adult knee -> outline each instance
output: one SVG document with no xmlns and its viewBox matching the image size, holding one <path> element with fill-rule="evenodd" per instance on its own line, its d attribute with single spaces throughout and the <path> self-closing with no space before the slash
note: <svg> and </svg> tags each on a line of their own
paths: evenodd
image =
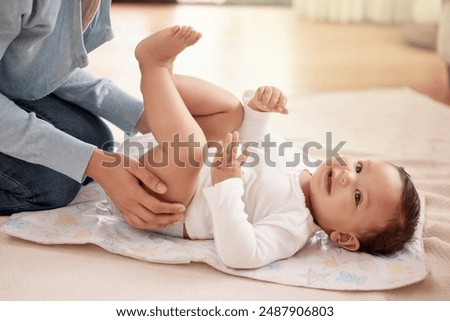
<svg viewBox="0 0 450 321">
<path fill-rule="evenodd" d="M 54 186 L 48 192 L 48 196 L 47 201 L 51 206 L 55 208 L 65 206 L 72 202 L 74 200 L 81 188 L 81 184 L 72 179 L 67 177 L 63 175 L 59 175 L 59 177 L 54 180 Z"/>
<path fill-rule="evenodd" d="M 81 188 L 81 184 L 62 174 L 45 170 L 43 171 L 47 173 L 38 174 L 35 180 L 25 182 L 11 181 L 7 186 L 0 189 L 0 215 L 11 214 L 24 211 L 33 211 L 48 210 L 65 206 L 72 202 Z"/>
<path fill-rule="evenodd" d="M 33 207 L 37 210 L 42 209 L 51 209 L 66 206 L 74 200 L 81 188 L 81 184 L 74 180 L 60 173 L 50 171 L 45 175 L 48 183 L 36 190 L 32 196 Z"/>
</svg>

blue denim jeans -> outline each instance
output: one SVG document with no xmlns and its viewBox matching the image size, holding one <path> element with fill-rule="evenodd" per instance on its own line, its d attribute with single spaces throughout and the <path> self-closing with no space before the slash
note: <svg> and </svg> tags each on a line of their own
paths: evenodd
<svg viewBox="0 0 450 321">
<path fill-rule="evenodd" d="M 7 215 L 23 211 L 33 211 L 51 209 L 61 207 L 70 203 L 80 190 L 82 184 L 62 174 L 41 165 L 29 163 L 0 153 L 0 215 Z M 113 136 L 107 125 L 98 117 L 79 107 L 50 94 L 50 95 L 36 101 L 13 100 L 17 105 L 27 112 L 33 112 L 40 118 L 52 124 L 57 128 L 81 140 L 106 150 L 113 145 Z M 87 184 L 91 179 L 87 178 L 83 184 Z"/>
</svg>

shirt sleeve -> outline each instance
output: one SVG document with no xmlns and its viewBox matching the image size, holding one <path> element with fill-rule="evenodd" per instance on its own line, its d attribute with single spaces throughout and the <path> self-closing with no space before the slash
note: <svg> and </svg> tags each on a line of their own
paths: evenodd
<svg viewBox="0 0 450 321">
<path fill-rule="evenodd" d="M 243 144 L 256 145 L 253 143 L 258 143 L 258 144 L 264 140 L 264 136 L 270 133 L 271 129 L 270 123 L 271 117 L 271 113 L 266 112 L 262 112 L 254 110 L 248 106 L 248 102 L 254 95 L 256 91 L 248 90 L 243 93 L 242 103 L 244 108 L 244 115 L 242 123 L 239 129 L 240 139 Z"/>
<path fill-rule="evenodd" d="M 35 113 L 27 113 L 0 92 L 0 134 L 2 138 L 0 142 L 0 152 L 19 159 L 48 167 L 81 182 L 88 162 L 95 147 L 70 136 L 59 130 L 50 124 L 36 117 Z M 0 45 L 0 61 L 11 43 L 21 32 L 21 21 L 20 16 L 31 9 L 32 1 L 0 1 Z M 7 79 L 0 79 L 0 81 L 7 81 Z"/>
<path fill-rule="evenodd" d="M 271 214 L 254 224 L 250 223 L 242 199 L 244 191 L 243 183 L 240 178 L 232 178 L 203 190 L 213 219 L 214 240 L 218 254 L 225 265 L 234 268 L 257 268 L 278 260 L 292 256 L 305 245 L 311 234 L 307 231 L 310 222 L 293 222 L 293 216 L 288 213 L 277 213 Z"/>
<path fill-rule="evenodd" d="M 0 0 L 0 8 L 3 8 L 0 11 L 0 61 L 3 56 L 10 43 L 20 34 L 21 28 L 20 22 L 21 22 L 20 16 L 23 12 L 31 7 L 31 1 L 10 1 Z"/>
<path fill-rule="evenodd" d="M 0 152 L 13 157 L 32 163 L 43 165 L 68 176 L 81 183 L 86 168 L 95 146 L 83 142 L 59 130 L 49 123 L 36 117 L 35 113 L 27 113 L 2 94 L 0 94 L 0 134 L 2 138 L 0 141 Z"/>
<path fill-rule="evenodd" d="M 87 110 L 95 115 L 102 117 L 111 122 L 130 135 L 136 135 L 135 126 L 143 112 L 143 102 L 133 97 L 122 90 L 111 81 L 104 78 L 97 78 L 82 69 L 77 69 L 70 75 L 69 79 L 54 92 L 56 95 L 65 100 L 73 103 Z"/>
</svg>

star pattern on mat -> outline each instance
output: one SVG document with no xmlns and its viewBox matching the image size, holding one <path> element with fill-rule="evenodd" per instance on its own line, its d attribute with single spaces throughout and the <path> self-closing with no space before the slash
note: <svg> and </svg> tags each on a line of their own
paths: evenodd
<svg viewBox="0 0 450 321">
<path fill-rule="evenodd" d="M 309 268 L 309 270 L 307 273 L 299 274 L 297 275 L 299 276 L 307 278 L 307 284 L 310 285 L 318 281 L 325 282 L 323 283 L 327 283 L 329 282 L 325 279 L 330 275 L 328 273 L 324 274 L 321 274 L 314 271 L 313 269 Z"/>
<path fill-rule="evenodd" d="M 140 245 L 140 246 L 134 249 L 133 248 L 133 253 L 136 255 L 144 257 L 144 258 L 150 255 L 153 255 L 155 252 L 159 247 L 160 246 L 149 247 L 143 246 L 145 245 Z"/>
</svg>

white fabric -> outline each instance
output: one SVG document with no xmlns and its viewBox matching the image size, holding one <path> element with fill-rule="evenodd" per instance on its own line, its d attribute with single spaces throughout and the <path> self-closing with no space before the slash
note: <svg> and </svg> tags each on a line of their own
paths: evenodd
<svg viewBox="0 0 450 321">
<path fill-rule="evenodd" d="M 213 219 L 214 237 L 217 252 L 222 260 L 227 266 L 237 268 L 256 268 L 280 259 L 288 258 L 304 247 L 309 238 L 319 229 L 313 222 L 312 216 L 306 207 L 304 197 L 299 188 L 295 188 L 299 183 L 299 176 L 294 173 L 284 173 L 277 168 L 270 168 L 261 161 L 257 167 L 245 169 L 242 178 L 230 179 L 202 191 Z M 189 234 L 189 225 L 185 225 Z"/>
</svg>

